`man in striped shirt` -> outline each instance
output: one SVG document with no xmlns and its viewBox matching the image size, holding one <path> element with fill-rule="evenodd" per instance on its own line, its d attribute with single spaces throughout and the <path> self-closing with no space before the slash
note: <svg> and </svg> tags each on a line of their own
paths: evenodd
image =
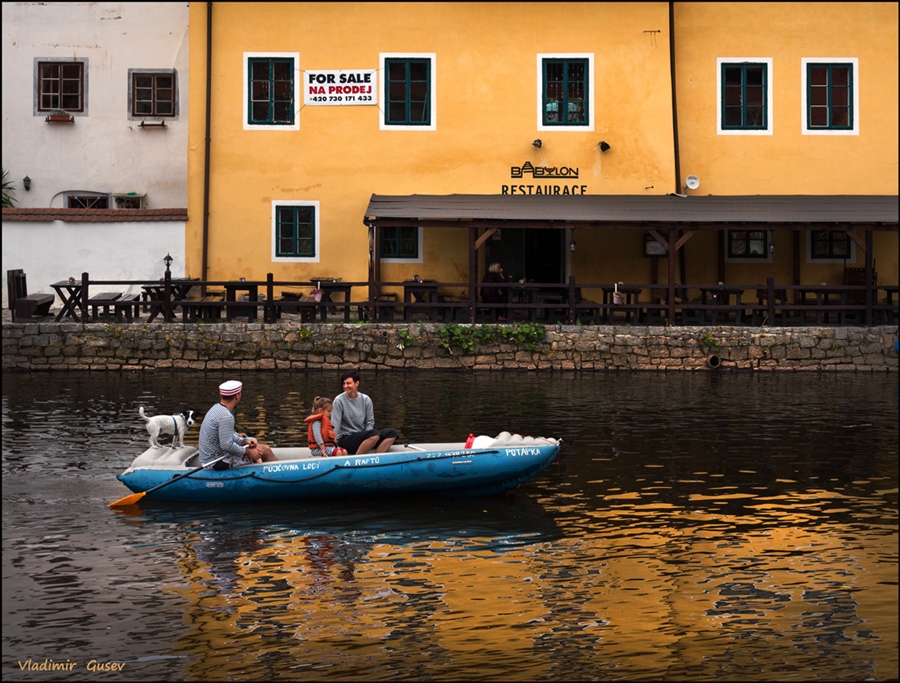
<svg viewBox="0 0 900 683">
<path fill-rule="evenodd" d="M 386 452 L 398 436 L 398 432 L 392 428 L 378 430 L 374 428 L 375 421 L 373 403 L 369 396 L 358 391 L 360 380 L 358 370 L 347 370 L 341 376 L 343 392 L 334 399 L 331 419 L 339 445 L 352 455 L 360 455 L 370 452 Z"/>
<path fill-rule="evenodd" d="M 207 412 L 201 424 L 199 439 L 200 463 L 205 465 L 225 456 L 213 465 L 212 469 L 221 470 L 248 463 L 268 462 L 278 460 L 269 446 L 259 443 L 257 439 L 235 431 L 235 418 L 233 412 L 241 398 L 242 382 L 230 379 L 219 386 L 220 401 Z"/>
</svg>

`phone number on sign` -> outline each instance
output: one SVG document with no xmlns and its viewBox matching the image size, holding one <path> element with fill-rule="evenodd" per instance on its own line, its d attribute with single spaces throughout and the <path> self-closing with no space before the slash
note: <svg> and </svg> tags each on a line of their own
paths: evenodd
<svg viewBox="0 0 900 683">
<path fill-rule="evenodd" d="M 371 102 L 375 99 L 372 95 L 347 95 L 339 96 L 313 96 L 309 98 L 309 101 L 314 102 L 331 102 L 346 103 Z"/>
</svg>

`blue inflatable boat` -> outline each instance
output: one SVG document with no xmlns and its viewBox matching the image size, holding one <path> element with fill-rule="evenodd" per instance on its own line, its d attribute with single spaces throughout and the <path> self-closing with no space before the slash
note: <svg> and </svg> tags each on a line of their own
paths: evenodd
<svg viewBox="0 0 900 683">
<path fill-rule="evenodd" d="M 273 448 L 277 462 L 244 465 L 221 471 L 200 467 L 198 450 L 192 446 L 177 448 L 150 448 L 135 459 L 126 471 L 116 477 L 138 496 L 130 496 L 112 505 L 132 503 L 139 499 L 217 502 L 247 502 L 267 500 L 304 500 L 355 496 L 433 494 L 472 496 L 490 495 L 514 488 L 530 480 L 543 470 L 557 457 L 560 442 L 554 438 L 530 437 L 503 432 L 496 437 L 480 436 L 467 448 L 465 442 L 449 443 L 394 444 L 386 453 L 369 453 L 357 456 L 311 457 L 308 447 Z"/>
</svg>

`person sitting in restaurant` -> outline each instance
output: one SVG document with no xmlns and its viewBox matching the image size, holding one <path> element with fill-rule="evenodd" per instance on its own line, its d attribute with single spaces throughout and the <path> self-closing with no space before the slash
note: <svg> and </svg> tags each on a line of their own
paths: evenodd
<svg viewBox="0 0 900 683">
<path fill-rule="evenodd" d="M 230 380 L 219 385 L 220 401 L 207 412 L 201 424 L 199 439 L 200 463 L 205 465 L 217 460 L 211 467 L 216 470 L 222 470 L 248 463 L 270 462 L 278 460 L 269 446 L 259 443 L 257 439 L 235 431 L 235 420 L 234 411 L 241 399 L 242 383 L 236 380 Z"/>
<path fill-rule="evenodd" d="M 487 303 L 496 304 L 501 303 L 505 304 L 508 300 L 508 290 L 491 285 L 497 283 L 502 283 L 506 281 L 503 275 L 503 266 L 498 262 L 494 262 L 490 266 L 482 281 L 483 285 L 486 284 L 489 286 L 482 286 L 481 291 L 481 298 L 483 303 Z M 496 309 L 497 316 L 497 320 L 503 322 L 507 320 L 506 316 L 507 312 L 505 308 Z"/>
</svg>

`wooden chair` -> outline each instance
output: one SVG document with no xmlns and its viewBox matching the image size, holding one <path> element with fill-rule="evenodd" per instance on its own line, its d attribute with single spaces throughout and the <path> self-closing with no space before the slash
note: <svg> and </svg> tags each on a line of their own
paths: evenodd
<svg viewBox="0 0 900 683">
<path fill-rule="evenodd" d="M 578 307 L 577 312 L 577 318 L 583 322 L 588 322 L 597 323 L 601 322 L 601 307 L 600 303 L 592 300 L 584 299 L 581 287 L 577 287 L 575 291 L 576 303 Z"/>
<path fill-rule="evenodd" d="M 866 283 L 866 269 L 858 267 L 844 267 L 843 285 L 864 286 Z M 865 290 L 852 290 L 847 292 L 847 303 L 853 305 L 865 305 Z M 872 287 L 877 287 L 877 273 L 873 259 Z"/>
<path fill-rule="evenodd" d="M 30 319 L 34 317 L 49 315 L 49 309 L 55 300 L 55 294 L 41 293 L 28 294 L 26 276 L 22 269 L 7 270 L 8 301 L 12 322 L 18 319 Z"/>
<path fill-rule="evenodd" d="M 843 284 L 846 286 L 865 286 L 866 282 L 866 269 L 859 267 L 844 267 Z M 866 293 L 864 289 L 854 289 L 846 292 L 846 303 L 850 306 L 865 306 L 866 298 Z M 865 310 L 855 310 L 848 312 L 850 318 L 863 319 L 865 315 Z M 877 286 L 877 272 L 875 269 L 875 262 L 873 259 L 872 278 L 873 292 Z"/>
</svg>

